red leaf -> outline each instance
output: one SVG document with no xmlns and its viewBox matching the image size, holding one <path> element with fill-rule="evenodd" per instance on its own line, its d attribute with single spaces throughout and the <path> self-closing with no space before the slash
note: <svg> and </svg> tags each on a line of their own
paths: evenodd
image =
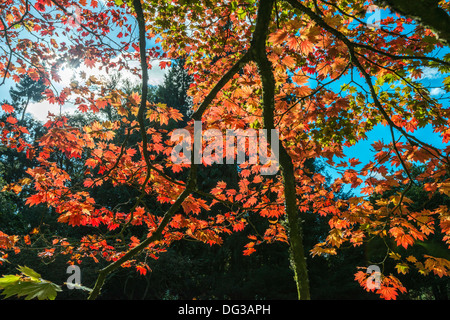
<svg viewBox="0 0 450 320">
<path fill-rule="evenodd" d="M 136 268 L 137 271 L 142 275 L 146 275 L 147 273 L 147 268 L 145 266 L 141 265 L 137 265 Z"/>
<path fill-rule="evenodd" d="M 159 65 L 161 69 L 165 69 L 166 67 L 170 67 L 171 63 L 171 61 L 165 61 L 163 60 L 159 62 Z"/>
<path fill-rule="evenodd" d="M 5 113 L 13 113 L 14 111 L 14 107 L 8 104 L 3 104 L 1 107 Z"/>
<path fill-rule="evenodd" d="M 95 60 L 89 59 L 85 59 L 84 62 L 86 66 L 90 68 L 94 68 L 95 66 Z"/>
<path fill-rule="evenodd" d="M 39 74 L 37 73 L 39 72 L 35 72 L 37 71 L 33 69 L 28 72 L 28 76 L 34 81 L 38 81 L 40 78 Z"/>
<path fill-rule="evenodd" d="M 11 124 L 15 124 L 19 121 L 17 119 L 11 116 L 8 116 L 6 120 L 6 121 Z"/>
<path fill-rule="evenodd" d="M 100 109 L 105 109 L 103 108 L 107 107 L 108 103 L 108 101 L 104 99 L 98 99 L 96 102 L 97 107 Z"/>
<path fill-rule="evenodd" d="M 31 195 L 26 201 L 26 204 L 30 206 L 36 205 L 42 202 L 43 202 L 42 196 L 38 194 L 33 194 L 35 195 Z"/>
</svg>

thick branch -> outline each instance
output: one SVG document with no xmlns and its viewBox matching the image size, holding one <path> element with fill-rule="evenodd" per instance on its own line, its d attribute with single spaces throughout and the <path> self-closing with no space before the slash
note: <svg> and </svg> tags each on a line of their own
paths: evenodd
<svg viewBox="0 0 450 320">
<path fill-rule="evenodd" d="M 303 237 L 302 224 L 297 205 L 294 169 L 293 161 L 280 140 L 279 142 L 279 162 L 281 166 L 284 186 L 285 204 L 285 209 L 288 222 L 289 237 L 291 254 L 291 263 L 294 273 L 297 287 L 298 299 L 310 300 L 309 281 L 303 244 Z M 271 140 L 270 131 L 275 128 L 274 124 L 275 96 L 276 84 L 272 69 L 272 65 L 267 56 L 266 47 L 266 39 L 274 2 L 273 0 L 261 0 L 257 18 L 253 40 L 251 49 L 252 57 L 256 63 L 261 77 L 263 91 L 262 95 L 263 115 L 264 128 L 268 130 L 268 141 L 270 145 Z"/>
<path fill-rule="evenodd" d="M 373 85 L 371 77 L 359 61 L 356 55 L 355 47 L 363 47 L 367 49 L 372 50 L 370 46 L 362 45 L 353 42 L 342 33 L 336 29 L 327 24 L 320 16 L 313 12 L 313 11 L 296 0 L 286 0 L 291 5 L 307 15 L 325 30 L 332 34 L 340 40 L 347 46 L 352 63 L 355 65 L 362 74 L 370 90 L 371 95 L 375 105 L 389 125 L 401 133 L 408 141 L 411 144 L 417 143 L 426 149 L 435 151 L 436 152 L 435 156 L 445 160 L 438 149 L 424 142 L 409 134 L 402 128 L 396 125 L 390 118 L 388 114 L 387 114 L 379 100 Z M 374 51 L 384 55 L 384 53 L 377 51 L 379 50 L 374 49 Z M 415 58 L 419 59 L 422 57 L 407 57 L 410 58 Z M 385 54 L 387 56 L 392 56 L 389 54 Z"/>
<path fill-rule="evenodd" d="M 179 208 L 180 208 L 185 199 L 195 191 L 197 186 L 197 164 L 192 164 L 190 169 L 189 176 L 185 189 L 178 197 L 165 214 L 157 229 L 147 238 L 138 245 L 124 254 L 121 258 L 99 271 L 99 275 L 92 291 L 88 298 L 90 300 L 95 300 L 99 294 L 107 275 L 117 269 L 124 263 L 141 252 L 149 245 L 153 242 L 161 239 L 163 231 Z M 142 72 L 142 98 L 138 113 L 138 120 L 140 127 L 143 144 L 143 154 L 148 168 L 146 179 L 143 185 L 143 193 L 146 184 L 149 178 L 149 172 L 157 169 L 150 163 L 147 148 L 147 140 L 144 122 L 144 114 L 147 103 L 147 99 L 148 67 L 146 57 L 146 36 L 145 21 L 142 6 L 140 0 L 132 0 L 135 10 L 139 28 L 139 36 L 140 56 Z M 234 65 L 230 69 L 219 81 L 209 93 L 192 117 L 195 120 L 201 120 L 203 114 L 219 92 L 223 87 L 240 69 L 250 59 L 247 53 Z M 194 158 L 195 148 L 192 149 L 192 159 Z"/>
<path fill-rule="evenodd" d="M 388 6 L 391 10 L 405 16 L 413 19 L 421 25 L 434 31 L 442 42 L 447 45 L 450 44 L 450 15 L 443 9 L 439 5 L 439 0 L 379 0 L 375 2 L 382 6 L 384 5 Z"/>
<path fill-rule="evenodd" d="M 207 108 L 211 103 L 218 93 L 228 82 L 246 63 L 250 61 L 250 57 L 249 53 L 245 53 L 243 57 L 228 70 L 217 83 L 213 89 L 209 93 L 197 109 L 192 116 L 192 120 L 200 121 L 203 114 Z"/>
<path fill-rule="evenodd" d="M 107 275 L 118 268 L 124 263 L 145 249 L 149 245 L 153 242 L 161 239 L 162 233 L 165 228 L 168 224 L 173 216 L 180 207 L 184 201 L 195 189 L 196 182 L 195 178 L 196 176 L 194 168 L 196 168 L 194 165 L 191 169 L 191 178 L 185 190 L 181 193 L 177 199 L 170 208 L 165 214 L 157 229 L 153 232 L 151 236 L 147 238 L 124 255 L 121 258 L 110 264 L 99 272 L 99 275 L 92 291 L 88 298 L 90 300 L 95 300 L 98 295 Z"/>
<path fill-rule="evenodd" d="M 120 258 L 100 271 L 94 287 L 88 298 L 90 300 L 95 300 L 99 293 L 107 275 L 121 266 L 125 262 L 142 251 L 150 244 L 155 241 L 160 240 L 163 231 L 175 213 L 187 197 L 195 190 L 196 182 L 196 166 L 192 165 L 187 185 L 185 189 L 165 214 L 158 227 L 151 236 L 147 238 Z M 148 67 L 146 53 L 146 30 L 144 16 L 142 6 L 140 0 L 132 0 L 135 10 L 139 28 L 139 38 L 140 58 L 142 77 L 142 96 L 138 112 L 138 120 L 141 133 L 143 154 L 147 167 L 147 172 L 145 180 L 142 186 L 141 199 L 145 191 L 145 187 L 150 177 L 150 172 L 153 167 L 150 162 L 147 146 L 148 143 L 144 120 L 144 115 L 147 104 L 148 82 Z"/>
</svg>

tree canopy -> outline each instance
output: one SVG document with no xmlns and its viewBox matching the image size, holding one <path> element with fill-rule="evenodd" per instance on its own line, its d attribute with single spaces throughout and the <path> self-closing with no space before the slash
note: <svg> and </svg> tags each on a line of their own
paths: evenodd
<svg viewBox="0 0 450 320">
<path fill-rule="evenodd" d="M 38 208 L 53 222 L 17 229 L 0 227 L 0 262 L 7 263 L 7 258 L 39 246 L 38 258 L 65 257 L 66 263 L 77 265 L 88 258 L 99 264 L 98 276 L 90 286 L 88 299 L 96 299 L 110 274 L 122 268 L 133 268 L 145 276 L 151 264 L 183 239 L 195 240 L 209 246 L 221 246 L 230 235 L 245 234 L 246 244 L 234 249 L 249 257 L 267 244 L 286 244 L 298 299 L 311 299 L 309 258 L 345 255 L 344 248 L 361 248 L 377 242 L 377 260 L 369 256 L 363 265 L 352 266 L 354 282 L 383 299 L 395 299 L 409 289 L 400 279 L 405 273 L 449 277 L 450 219 L 447 197 L 450 193 L 449 163 L 450 117 L 448 102 L 450 87 L 450 54 L 448 50 L 449 2 L 436 0 L 406 1 L 323 0 L 228 0 L 224 1 L 156 0 L 9 0 L 0 2 L 0 89 L 15 85 L 9 101 L 2 102 L 1 149 L 27 158 L 26 167 L 3 183 L 3 192 L 21 198 L 26 206 Z M 20 266 L 20 275 L 5 275 L 0 281 L 5 296 L 19 295 L 29 298 L 55 298 L 59 288 L 28 267 Z M 25 115 L 29 102 L 58 107 L 38 129 Z M 189 146 L 184 155 L 192 161 L 178 161 L 174 154 L 180 145 L 174 136 L 182 131 Z M 159 90 L 151 86 L 152 70 L 171 68 Z M 237 139 L 236 148 L 223 139 L 230 132 L 245 132 L 249 141 Z M 309 233 L 325 225 L 329 228 L 311 246 Z M 245 161 L 239 161 L 239 145 L 246 153 Z M 133 84 L 120 79 L 124 75 L 137 81 Z M 64 113 L 75 109 L 81 118 Z M 316 169 L 321 162 L 330 174 Z M 252 148 L 260 148 L 255 162 Z M 114 80 L 106 75 L 121 74 Z M 353 193 L 343 197 L 349 187 Z"/>
</svg>

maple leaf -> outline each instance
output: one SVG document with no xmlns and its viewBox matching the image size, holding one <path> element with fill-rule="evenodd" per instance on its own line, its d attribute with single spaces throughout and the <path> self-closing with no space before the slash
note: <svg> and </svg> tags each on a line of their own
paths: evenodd
<svg viewBox="0 0 450 320">
<path fill-rule="evenodd" d="M 281 29 L 269 35 L 268 41 L 273 43 L 275 45 L 280 44 L 288 37 L 288 33 L 286 30 L 282 29 Z"/>
<path fill-rule="evenodd" d="M 136 266 L 136 270 L 141 274 L 139 275 L 144 275 L 144 276 L 146 275 L 148 270 L 148 266 L 146 265 L 142 265 L 140 264 Z"/>
<path fill-rule="evenodd" d="M 32 69 L 28 71 L 28 75 L 32 80 L 36 82 L 39 81 L 40 77 L 39 73 L 34 69 Z"/>
<path fill-rule="evenodd" d="M 299 40 L 298 38 L 294 36 L 290 36 L 286 42 L 287 47 L 290 49 L 294 51 L 297 51 L 299 48 Z"/>
<path fill-rule="evenodd" d="M 164 113 L 160 113 L 159 115 L 159 119 L 160 125 L 167 125 L 169 123 L 169 119 L 168 115 Z"/>
<path fill-rule="evenodd" d="M 183 116 L 181 112 L 177 109 L 173 108 L 169 108 L 170 119 L 172 119 L 176 121 L 180 121 L 183 120 Z"/>
<path fill-rule="evenodd" d="M 217 188 L 221 189 L 225 189 L 227 185 L 228 184 L 224 181 L 218 181 L 217 184 Z"/>
<path fill-rule="evenodd" d="M 91 59 L 86 59 L 85 58 L 84 63 L 87 67 L 91 69 L 95 68 L 96 63 L 95 60 Z"/>
<path fill-rule="evenodd" d="M 248 205 L 250 207 L 254 205 L 258 202 L 258 199 L 255 197 L 253 196 L 251 197 L 247 200 L 246 205 Z"/>
<path fill-rule="evenodd" d="M 313 52 L 314 48 L 314 44 L 308 40 L 304 40 L 300 41 L 300 46 L 299 44 L 300 50 L 304 55 L 308 55 L 309 53 Z"/>
<path fill-rule="evenodd" d="M 24 237 L 24 241 L 26 245 L 31 245 L 30 235 L 29 237 L 29 235 L 25 235 Z"/>
<path fill-rule="evenodd" d="M 134 105 L 138 106 L 140 103 L 141 99 L 141 95 L 137 92 L 133 92 L 129 97 L 130 100 Z"/>
<path fill-rule="evenodd" d="M 288 67 L 289 68 L 294 68 L 292 67 L 296 66 L 296 61 L 293 57 L 288 55 L 289 56 L 285 56 L 282 60 L 282 63 Z"/>
<path fill-rule="evenodd" d="M 308 82 L 308 77 L 299 75 L 294 75 L 292 78 L 293 81 L 299 85 L 302 85 Z"/>
<path fill-rule="evenodd" d="M 238 221 L 233 224 L 233 230 L 236 231 L 241 231 L 245 228 L 246 222 L 246 220 L 244 219 L 242 219 Z"/>
<path fill-rule="evenodd" d="M 246 249 L 244 250 L 243 251 L 243 255 L 248 256 L 257 251 L 256 250 L 254 247 L 255 246 L 255 242 L 250 242 L 245 245 Z"/>
<path fill-rule="evenodd" d="M 171 169 L 172 167 L 172 172 L 177 173 L 182 172 L 184 170 L 185 166 L 186 165 L 178 164 L 172 164 Z"/>
<path fill-rule="evenodd" d="M 396 268 L 398 273 L 406 274 L 408 272 L 409 266 L 405 264 L 399 263 L 394 267 Z"/>
<path fill-rule="evenodd" d="M 392 287 L 387 287 L 383 286 L 382 288 L 377 291 L 381 298 L 387 300 L 396 300 L 398 293 L 396 289 Z"/>
<path fill-rule="evenodd" d="M 13 113 L 14 111 L 14 107 L 10 105 L 5 103 L 4 105 L 3 103 L 1 107 L 2 109 L 5 113 Z"/>
<path fill-rule="evenodd" d="M 363 163 L 359 161 L 360 160 L 355 158 L 351 158 L 348 160 L 352 167 L 353 166 L 358 166 L 356 165 Z"/>
<path fill-rule="evenodd" d="M 96 104 L 99 109 L 104 109 L 106 106 L 107 108 L 108 102 L 106 99 L 98 99 L 97 101 L 96 99 Z"/>
<path fill-rule="evenodd" d="M 97 166 L 98 161 L 92 158 L 90 158 L 86 160 L 85 165 L 85 166 L 89 167 L 94 168 Z"/>
<path fill-rule="evenodd" d="M 15 117 L 11 116 L 9 116 L 6 118 L 6 122 L 11 123 L 9 124 L 14 124 L 18 123 L 18 121 Z"/>
<path fill-rule="evenodd" d="M 166 67 L 170 67 L 171 63 L 171 61 L 167 61 L 163 60 L 159 62 L 159 66 L 161 69 L 165 69 Z"/>
<path fill-rule="evenodd" d="M 158 153 L 160 153 L 164 151 L 165 149 L 166 151 L 166 149 L 163 144 L 157 143 L 156 143 L 151 146 L 153 146 L 153 150 L 157 152 Z"/>
</svg>

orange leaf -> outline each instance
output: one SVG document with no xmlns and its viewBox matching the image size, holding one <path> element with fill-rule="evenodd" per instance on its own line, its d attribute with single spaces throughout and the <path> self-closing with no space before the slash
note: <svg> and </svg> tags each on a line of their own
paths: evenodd
<svg viewBox="0 0 450 320">
<path fill-rule="evenodd" d="M 4 103 L 1 107 L 5 113 L 13 113 L 14 111 L 14 107 L 10 105 L 5 103 L 5 105 Z"/>
<path fill-rule="evenodd" d="M 285 30 L 281 29 L 273 33 L 269 36 L 268 41 L 271 42 L 275 45 L 277 44 L 281 44 L 287 37 L 288 36 L 288 32 Z"/>
<path fill-rule="evenodd" d="M 19 121 L 17 119 L 11 116 L 8 116 L 6 120 L 6 121 L 11 124 L 15 124 Z"/>
</svg>

